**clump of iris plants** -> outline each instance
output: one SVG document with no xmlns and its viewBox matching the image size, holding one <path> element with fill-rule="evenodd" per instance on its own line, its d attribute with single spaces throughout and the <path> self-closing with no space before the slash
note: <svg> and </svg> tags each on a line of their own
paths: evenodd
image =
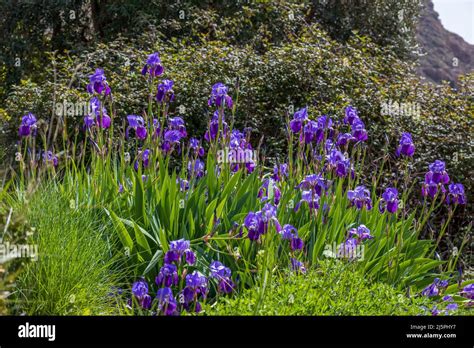
<svg viewBox="0 0 474 348">
<path fill-rule="evenodd" d="M 192 270 L 196 264 L 196 254 L 190 249 L 190 241 L 181 239 L 170 242 L 170 247 L 164 257 L 164 264 L 160 269 L 155 278 L 155 282 L 157 289 L 155 298 L 151 298 L 149 285 L 143 277 L 132 284 L 132 297 L 128 302 L 128 306 L 132 309 L 134 305 L 155 315 L 160 315 L 171 316 L 178 315 L 183 311 L 198 313 L 202 311 L 202 302 L 205 301 L 209 292 L 210 282 L 215 281 L 217 292 L 223 294 L 229 294 L 234 291 L 235 285 L 232 279 L 232 274 L 231 270 L 219 261 L 213 261 L 208 268 L 208 276 L 206 276 L 196 269 Z"/>
<path fill-rule="evenodd" d="M 238 288 L 252 284 L 256 274 L 270 271 L 256 262 L 257 256 L 267 254 L 272 266 L 283 266 L 302 277 L 310 266 L 316 264 L 325 242 L 336 243 L 335 256 L 343 262 L 359 261 L 359 250 L 363 247 L 371 250 L 370 264 L 364 264 L 365 269 L 380 269 L 377 275 L 394 285 L 403 275 L 402 266 L 408 268 L 406 245 L 398 232 L 398 218 L 406 216 L 405 205 L 408 195 L 407 182 L 409 177 L 408 164 L 403 184 L 396 180 L 380 185 L 377 178 L 371 184 L 362 173 L 369 135 L 362 117 L 354 106 L 346 106 L 338 120 L 334 115 L 313 115 L 307 106 L 297 110 L 287 122 L 288 154 L 284 160 L 272 162 L 269 170 L 254 157 L 235 160 L 238 154 L 255 152 L 249 127 L 242 130 L 234 128 L 235 103 L 231 95 L 232 89 L 219 81 L 211 86 L 207 105 L 211 111 L 204 135 L 195 135 L 186 126 L 186 115 L 174 115 L 169 108 L 175 100 L 175 82 L 164 78 L 165 70 L 157 51 L 148 56 L 141 72 L 147 84 L 148 102 L 146 110 L 130 110 L 130 114 L 117 116 L 113 104 L 113 91 L 103 70 L 99 68 L 90 76 L 86 89 L 90 96 L 90 113 L 84 117 L 82 129 L 85 140 L 79 157 L 84 167 L 92 166 L 86 159 L 86 144 L 90 145 L 90 162 L 96 165 L 96 173 L 109 169 L 120 212 L 132 206 L 134 222 L 129 221 L 136 233 L 141 231 L 137 224 L 153 226 L 176 217 L 182 209 L 192 221 L 192 226 L 176 229 L 176 225 L 183 221 L 176 219 L 165 228 L 160 226 L 159 248 L 166 249 L 162 265 L 152 279 L 140 278 L 133 283 L 128 305 L 133 311 L 156 315 L 174 316 L 184 312 L 199 313 L 210 296 L 231 294 Z M 442 159 L 430 164 L 421 187 L 422 206 L 421 219 L 407 237 L 412 244 L 439 202 L 448 206 L 449 216 L 437 238 L 436 248 L 456 207 L 468 202 L 462 183 L 452 183 Z M 29 113 L 23 116 L 19 129 L 21 169 L 26 170 L 26 158 L 30 160 L 32 168 L 41 167 L 54 172 L 61 162 L 61 158 L 53 149 L 46 146 L 45 136 L 35 115 Z M 430 311 L 437 314 L 454 311 L 457 303 L 445 292 L 449 281 L 436 279 L 418 295 L 437 299 L 444 295 L 442 303 Z M 404 131 L 392 150 L 397 159 L 407 164 L 415 154 L 415 142 L 410 133 Z M 468 285 L 457 295 L 472 302 L 474 288 Z M 160 202 L 151 210 L 145 211 L 146 201 Z M 232 278 L 233 272 L 246 278 L 245 283 Z M 147 245 L 149 234 L 146 230 L 140 245 Z M 106 164 L 121 163 L 118 171 Z M 122 120 L 123 129 L 114 128 L 118 120 Z M 189 235 L 188 227 L 202 235 Z M 70 157 L 64 156 L 65 168 Z M 427 260 L 424 253 L 419 259 Z M 155 217 L 154 225 L 148 221 Z"/>
</svg>

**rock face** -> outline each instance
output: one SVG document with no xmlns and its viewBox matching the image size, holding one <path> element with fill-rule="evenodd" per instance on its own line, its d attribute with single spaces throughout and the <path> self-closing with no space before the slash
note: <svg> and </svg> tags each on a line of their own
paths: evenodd
<svg viewBox="0 0 474 348">
<path fill-rule="evenodd" d="M 455 87 L 459 74 L 474 72 L 474 45 L 469 44 L 460 36 L 445 29 L 440 21 L 438 13 L 434 9 L 432 0 L 425 0 L 424 7 L 419 21 L 417 33 L 417 40 L 421 47 L 421 51 L 424 55 L 420 59 L 419 73 L 429 81 L 439 83 L 443 80 L 449 81 Z"/>
</svg>

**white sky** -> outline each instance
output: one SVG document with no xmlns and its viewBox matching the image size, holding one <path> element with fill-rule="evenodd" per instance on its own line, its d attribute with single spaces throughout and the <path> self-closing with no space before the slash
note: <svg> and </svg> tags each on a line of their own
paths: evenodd
<svg viewBox="0 0 474 348">
<path fill-rule="evenodd" d="M 440 20 L 446 29 L 459 35 L 464 38 L 464 40 L 474 45 L 474 0 L 433 0 L 435 11 L 439 13 Z"/>
</svg>

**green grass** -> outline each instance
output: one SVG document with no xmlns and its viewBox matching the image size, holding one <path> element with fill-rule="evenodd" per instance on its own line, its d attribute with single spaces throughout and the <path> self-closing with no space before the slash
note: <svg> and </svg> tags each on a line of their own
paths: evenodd
<svg viewBox="0 0 474 348">
<path fill-rule="evenodd" d="M 431 307 L 426 298 L 415 297 L 409 298 L 403 293 L 386 284 L 380 283 L 372 283 L 360 272 L 356 271 L 352 264 L 332 260 L 322 262 L 319 267 L 308 271 L 306 275 L 297 275 L 289 273 L 274 277 L 271 284 L 264 293 L 263 300 L 259 303 L 260 289 L 256 288 L 250 289 L 233 298 L 220 298 L 216 305 L 207 307 L 205 312 L 209 315 L 331 315 L 339 316 L 358 315 L 415 315 L 423 313 L 422 306 Z"/>
<path fill-rule="evenodd" d="M 92 209 L 77 209 L 71 208 L 68 198 L 53 188 L 39 190 L 33 195 L 30 202 L 24 203 L 23 209 L 30 225 L 37 229 L 30 242 L 37 244 L 39 257 L 37 261 L 27 263 L 17 282 L 16 301 L 12 312 L 39 315 L 88 315 L 117 314 L 117 307 L 113 298 L 108 295 L 113 286 L 117 285 L 119 278 L 117 272 L 119 264 L 111 259 L 109 243 L 98 212 Z M 123 277 L 127 273 L 121 270 Z"/>
</svg>

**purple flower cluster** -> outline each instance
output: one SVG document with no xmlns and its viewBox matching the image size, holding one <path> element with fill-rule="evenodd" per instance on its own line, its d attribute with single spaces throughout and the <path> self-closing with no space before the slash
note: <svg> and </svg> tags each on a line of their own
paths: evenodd
<svg viewBox="0 0 474 348">
<path fill-rule="evenodd" d="M 359 256 L 357 253 L 357 247 L 365 241 L 374 238 L 370 233 L 370 231 L 365 225 L 361 225 L 356 228 L 353 228 L 348 231 L 348 236 L 344 242 L 340 245 L 337 254 L 338 258 L 346 258 L 351 260 L 355 259 Z"/>
<path fill-rule="evenodd" d="M 440 191 L 444 195 L 446 192 L 444 185 L 448 184 L 450 180 L 449 176 L 446 170 L 445 161 L 437 160 L 429 165 L 429 171 L 425 175 L 425 180 L 422 186 L 422 196 L 429 196 L 434 199 Z"/>
<path fill-rule="evenodd" d="M 342 152 L 336 149 L 332 149 L 327 157 L 326 155 L 328 167 L 329 170 L 335 170 L 335 172 L 338 177 L 344 177 L 348 175 L 348 173 L 353 172 L 349 158 L 346 158 Z"/>
<path fill-rule="evenodd" d="M 396 155 L 399 156 L 411 157 L 414 155 L 415 149 L 411 134 L 407 132 L 403 132 L 399 144 L 399 145 L 396 151 Z"/>
<path fill-rule="evenodd" d="M 320 175 L 318 174 L 311 174 L 306 176 L 296 188 L 303 189 L 301 199 L 295 207 L 295 211 L 298 211 L 300 207 L 303 203 L 306 203 L 310 209 L 319 209 L 319 205 L 320 197 L 324 191 L 326 191 L 329 187 L 329 182 Z"/>
<path fill-rule="evenodd" d="M 89 78 L 90 82 L 87 87 L 87 91 L 91 94 L 97 93 L 98 95 L 102 95 L 106 96 L 110 94 L 111 90 L 106 80 L 106 78 L 103 70 L 99 68 L 97 68 L 94 73 L 95 74 L 90 75 Z"/>
<path fill-rule="evenodd" d="M 276 207 L 269 203 L 264 205 L 261 211 L 253 212 L 249 212 L 245 218 L 243 226 L 247 229 L 248 234 L 248 238 L 253 241 L 259 240 L 260 236 L 265 234 L 268 230 L 269 226 L 273 223 L 278 233 L 281 231 L 281 226 L 278 221 L 276 215 Z"/>
<path fill-rule="evenodd" d="M 282 164 L 274 166 L 273 175 L 272 177 L 274 181 L 280 182 L 281 181 L 285 178 L 288 178 L 289 174 L 288 170 L 288 166 L 286 163 L 282 163 Z"/>
<path fill-rule="evenodd" d="M 383 194 L 381 199 L 379 203 L 379 211 L 383 214 L 386 210 L 390 213 L 395 213 L 398 209 L 399 202 L 398 199 L 398 190 L 395 188 L 387 188 Z"/>
<path fill-rule="evenodd" d="M 448 280 L 440 280 L 439 278 L 435 278 L 432 284 L 428 285 L 425 289 L 423 289 L 421 293 L 423 296 L 430 297 L 437 296 L 440 294 L 440 290 L 447 288 L 448 284 Z"/>
<path fill-rule="evenodd" d="M 152 299 L 150 295 L 148 294 L 149 290 L 148 284 L 147 283 L 143 278 L 132 284 L 132 293 L 133 295 L 137 300 L 140 306 L 144 309 L 150 309 L 151 307 Z M 128 303 L 131 304 L 131 301 Z"/>
<path fill-rule="evenodd" d="M 19 136 L 22 137 L 27 137 L 31 135 L 35 136 L 36 134 L 37 124 L 36 126 L 37 121 L 36 117 L 32 113 L 28 113 L 28 114 L 23 116 L 21 124 L 19 128 Z"/>
<path fill-rule="evenodd" d="M 146 75 L 148 74 L 152 77 L 156 77 L 161 75 L 164 71 L 164 68 L 162 64 L 161 65 L 161 60 L 158 52 L 154 52 L 148 56 L 146 63 L 141 71 L 142 75 Z"/>
<path fill-rule="evenodd" d="M 93 97 L 90 101 L 91 114 L 84 116 L 84 128 L 89 129 L 95 126 L 99 127 L 103 129 L 108 129 L 111 125 L 111 119 L 106 110 L 102 105 L 98 97 Z"/>
<path fill-rule="evenodd" d="M 172 88 L 173 88 L 174 83 L 172 80 L 164 79 L 157 87 L 157 91 L 156 100 L 160 103 L 168 103 L 174 101 L 174 92 Z"/>
<path fill-rule="evenodd" d="M 216 279 L 218 282 L 218 291 L 226 294 L 230 293 L 234 290 L 235 286 L 231 278 L 231 270 L 218 261 L 213 261 L 210 266 L 210 277 Z"/>
<path fill-rule="evenodd" d="M 226 122 L 225 121 L 225 116 L 223 112 L 221 115 L 221 126 L 222 128 L 219 133 L 219 111 L 216 110 L 213 115 L 210 122 L 209 127 L 204 136 L 204 139 L 209 142 L 210 142 L 215 139 L 219 136 L 219 138 L 224 137 L 227 135 L 229 128 Z"/>
<path fill-rule="evenodd" d="M 53 165 L 53 167 L 57 167 L 58 163 L 58 159 L 56 155 L 51 151 L 47 150 L 49 151 L 43 151 L 42 154 L 43 161 L 46 165 L 47 164 Z"/>
<path fill-rule="evenodd" d="M 331 138 L 334 134 L 333 123 L 332 119 L 325 115 L 321 116 L 315 121 L 309 119 L 308 114 L 307 108 L 303 108 L 295 112 L 289 126 L 291 131 L 296 134 L 300 134 L 299 142 L 303 142 L 306 144 L 314 143 L 318 144 L 322 142 L 325 137 Z"/>
<path fill-rule="evenodd" d="M 350 125 L 351 129 L 351 133 L 350 134 L 352 138 L 348 139 L 348 135 L 344 135 L 343 138 L 338 139 L 338 142 L 344 143 L 345 141 L 350 140 L 358 142 L 362 142 L 368 140 L 368 135 L 365 126 L 364 122 L 359 118 L 357 111 L 353 106 L 347 106 L 345 112 L 344 123 Z"/>
<path fill-rule="evenodd" d="M 126 138 L 130 137 L 129 136 L 129 132 L 131 129 L 135 130 L 135 134 L 137 138 L 142 140 L 146 139 L 147 135 L 147 128 L 145 127 L 145 123 L 143 117 L 135 115 L 129 115 L 127 116 L 128 126 L 126 130 Z"/>
<path fill-rule="evenodd" d="M 196 257 L 194 253 L 190 248 L 190 242 L 181 238 L 180 240 L 172 241 L 170 244 L 169 249 L 166 253 L 164 259 L 165 263 L 168 264 L 175 262 L 175 263 L 180 264 L 184 258 L 185 262 L 190 265 L 194 265 L 195 261 L 196 261 Z"/>
<path fill-rule="evenodd" d="M 164 264 L 155 278 L 155 282 L 158 287 L 155 300 L 157 312 L 165 316 L 178 315 L 182 310 L 199 313 L 202 309 L 201 301 L 206 299 L 209 291 L 209 281 L 207 277 L 197 270 L 189 273 L 187 267 L 195 265 L 196 257 L 194 253 L 190 248 L 190 242 L 183 239 L 170 242 L 170 249 L 165 255 L 164 260 Z M 231 270 L 218 261 L 213 261 L 209 268 L 209 277 L 217 280 L 217 291 L 221 293 L 228 294 L 232 293 L 235 288 L 235 285 L 231 277 Z M 151 296 L 149 294 L 149 287 L 147 282 L 142 278 L 132 284 L 132 293 L 141 308 L 148 310 L 152 309 L 153 303 Z M 180 292 L 178 288 L 175 297 L 173 292 L 173 288 L 177 288 L 180 284 L 180 274 L 184 281 L 184 285 Z M 129 300 L 129 305 L 132 306 L 133 301 Z"/>
<path fill-rule="evenodd" d="M 292 252 L 298 250 L 302 250 L 304 246 L 304 242 L 303 241 L 298 235 L 297 229 L 294 226 L 287 224 L 283 226 L 283 227 L 279 233 L 280 233 L 282 239 L 285 240 L 289 240 L 290 244 L 290 248 Z"/>
<path fill-rule="evenodd" d="M 353 190 L 349 190 L 347 195 L 350 202 L 351 206 L 355 206 L 359 210 L 363 209 L 364 207 L 368 210 L 372 210 L 372 201 L 370 197 L 370 193 L 368 189 L 365 188 L 365 186 L 358 186 Z"/>
<path fill-rule="evenodd" d="M 218 108 L 224 108 L 226 107 L 230 109 L 232 108 L 233 104 L 232 98 L 228 95 L 228 89 L 224 84 L 219 82 L 219 83 L 214 84 L 212 87 L 211 96 L 208 101 L 208 105 L 211 106 L 215 105 Z"/>
</svg>

